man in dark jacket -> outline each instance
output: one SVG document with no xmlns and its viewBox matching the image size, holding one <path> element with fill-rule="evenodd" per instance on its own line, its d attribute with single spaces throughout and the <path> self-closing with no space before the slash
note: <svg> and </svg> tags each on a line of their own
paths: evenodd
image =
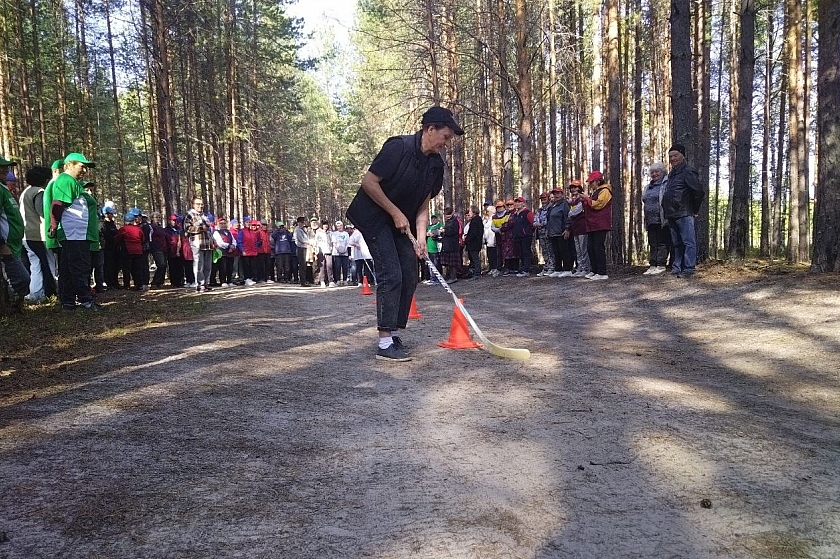
<svg viewBox="0 0 840 559">
<path fill-rule="evenodd" d="M 515 212 L 511 217 L 514 243 L 518 246 L 520 263 L 519 267 L 519 271 L 515 276 L 522 278 L 530 276 L 530 271 L 532 259 L 533 228 L 534 216 L 533 212 L 527 208 L 525 198 L 519 197 L 514 200 L 515 204 Z"/>
<path fill-rule="evenodd" d="M 672 274 L 682 278 L 690 277 L 695 273 L 696 259 L 696 239 L 695 220 L 705 196 L 705 190 L 700 183 L 697 170 L 687 164 L 685 156 L 685 146 L 675 143 L 669 150 L 669 161 L 671 168 L 666 189 L 662 199 L 663 213 L 670 226 L 674 255 Z"/>
<path fill-rule="evenodd" d="M 271 236 L 275 257 L 276 276 L 278 282 L 289 283 L 292 273 L 291 258 L 294 251 L 293 236 L 291 232 L 287 229 L 284 222 L 280 221 L 277 224 L 277 229 L 272 232 Z"/>
<path fill-rule="evenodd" d="M 361 188 L 348 208 L 346 216 L 362 232 L 373 256 L 377 281 L 377 327 L 379 334 L 379 348 L 375 358 L 390 361 L 406 361 L 410 359 L 399 337 L 395 337 L 396 330 L 406 327 L 411 302 L 417 283 L 417 259 L 425 257 L 430 199 L 442 190 L 444 162 L 439 152 L 450 144 L 455 135 L 463 135 L 450 110 L 437 106 L 429 109 L 422 116 L 422 129 L 413 135 L 399 136 L 388 139 L 370 166 L 362 181 Z M 418 241 L 413 245 L 406 233 L 413 232 Z"/>
<path fill-rule="evenodd" d="M 467 216 L 468 218 L 467 232 L 465 235 L 465 246 L 469 259 L 469 269 L 471 270 L 473 278 L 480 278 L 481 274 L 480 253 L 484 237 L 484 226 L 478 206 L 471 206 Z"/>
<path fill-rule="evenodd" d="M 569 218 L 570 207 L 565 198 L 562 188 L 558 187 L 551 191 L 551 202 L 546 213 L 546 235 L 550 242 L 555 264 L 555 271 L 549 275 L 556 278 L 570 277 L 573 263 L 572 252 L 569 241 L 571 234 L 571 224 Z"/>
</svg>

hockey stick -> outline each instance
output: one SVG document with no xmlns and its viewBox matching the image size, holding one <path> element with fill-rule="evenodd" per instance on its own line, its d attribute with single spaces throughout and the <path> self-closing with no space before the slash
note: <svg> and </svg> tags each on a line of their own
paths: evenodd
<svg viewBox="0 0 840 559">
<path fill-rule="evenodd" d="M 452 296 L 456 306 L 467 320 L 473 330 L 485 349 L 492 354 L 500 357 L 521 360 L 526 360 L 530 358 L 530 353 L 528 349 L 520 348 L 506 348 L 493 343 L 487 338 L 479 328 L 451 288 L 429 258 L 428 254 L 425 254 L 425 261 L 430 271 L 440 283 L 448 293 Z M 409 238 L 416 247 L 417 241 L 410 231 L 406 231 Z"/>
</svg>

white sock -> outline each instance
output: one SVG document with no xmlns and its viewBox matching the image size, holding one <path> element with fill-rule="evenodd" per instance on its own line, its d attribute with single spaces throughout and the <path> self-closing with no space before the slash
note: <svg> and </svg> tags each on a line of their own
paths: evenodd
<svg viewBox="0 0 840 559">
<path fill-rule="evenodd" d="M 398 336 L 398 331 L 391 331 L 391 335 L 392 337 L 397 336 Z"/>
<path fill-rule="evenodd" d="M 392 345 L 393 341 L 392 337 L 388 336 L 389 337 L 380 337 L 379 340 L 379 348 L 384 350 L 385 349 L 386 349 Z"/>
</svg>

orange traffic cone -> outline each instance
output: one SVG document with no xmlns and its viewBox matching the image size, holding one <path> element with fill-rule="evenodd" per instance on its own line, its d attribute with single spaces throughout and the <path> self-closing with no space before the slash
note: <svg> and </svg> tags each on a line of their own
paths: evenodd
<svg viewBox="0 0 840 559">
<path fill-rule="evenodd" d="M 422 319 L 423 317 L 419 312 L 417 308 L 416 301 L 414 296 L 412 296 L 412 299 L 409 312 L 408 319 Z"/>
<path fill-rule="evenodd" d="M 363 276 L 363 284 L 361 292 L 362 295 L 372 295 L 373 293 L 369 284 L 366 276 Z"/>
<path fill-rule="evenodd" d="M 467 349 L 478 348 L 482 347 L 471 339 L 466 319 L 457 306 L 455 306 L 450 330 L 449 339 L 445 342 L 438 343 L 439 346 L 451 349 Z M 459 299 L 462 303 L 464 301 Z"/>
</svg>

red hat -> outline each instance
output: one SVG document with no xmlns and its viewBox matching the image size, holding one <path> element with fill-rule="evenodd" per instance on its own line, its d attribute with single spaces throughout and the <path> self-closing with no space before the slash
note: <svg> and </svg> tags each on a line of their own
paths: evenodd
<svg viewBox="0 0 840 559">
<path fill-rule="evenodd" d="M 510 199 L 505 202 L 505 205 L 513 205 L 515 201 L 512 199 Z"/>
<path fill-rule="evenodd" d="M 552 193 L 556 193 L 562 194 L 563 192 L 563 188 L 559 186 L 556 186 L 552 191 Z"/>
<path fill-rule="evenodd" d="M 581 182 L 577 179 L 575 179 L 571 181 L 568 186 L 573 187 L 580 187 L 582 186 Z"/>
<path fill-rule="evenodd" d="M 249 225 L 252 226 L 261 226 L 261 222 L 258 220 L 253 219 L 249 221 Z"/>
<path fill-rule="evenodd" d="M 525 199 L 521 196 L 517 198 L 513 201 L 518 203 L 520 202 L 523 203 L 525 202 Z"/>
<path fill-rule="evenodd" d="M 548 198 L 549 194 L 548 192 L 542 192 L 539 196 L 539 198 L 543 199 L 544 198 Z"/>
<path fill-rule="evenodd" d="M 592 181 L 603 179 L 603 174 L 599 171 L 592 171 L 589 175 L 586 181 L 587 183 L 594 182 Z"/>
<path fill-rule="evenodd" d="M 178 216 L 173 214 L 169 216 L 169 220 L 176 221 L 178 220 Z"/>
</svg>

